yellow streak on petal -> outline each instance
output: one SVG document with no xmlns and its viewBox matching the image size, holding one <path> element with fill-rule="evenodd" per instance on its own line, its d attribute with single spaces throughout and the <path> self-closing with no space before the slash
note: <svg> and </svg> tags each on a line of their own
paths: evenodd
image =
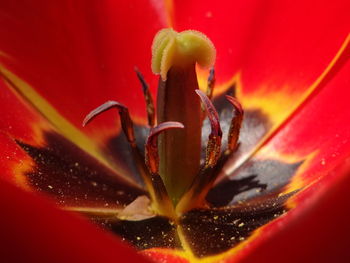
<svg viewBox="0 0 350 263">
<path fill-rule="evenodd" d="M 349 51 L 350 45 L 350 34 L 345 40 L 335 56 L 323 72 L 307 90 L 302 94 L 300 91 L 290 92 L 294 90 L 287 86 L 271 91 L 271 87 L 260 87 L 254 93 L 244 94 L 243 91 L 241 77 L 241 73 L 239 72 L 226 82 L 216 85 L 214 91 L 214 96 L 220 95 L 233 85 L 235 85 L 237 96 L 245 109 L 259 109 L 268 115 L 274 126 L 271 130 L 262 140 L 260 144 L 243 158 L 236 166 L 231 168 L 227 173 L 231 173 L 258 151 L 260 158 L 274 159 L 291 164 L 303 161 L 302 165 L 298 169 L 288 185 L 285 188 L 281 195 L 287 194 L 297 190 L 301 190 L 312 185 L 317 182 L 321 175 L 314 178 L 304 178 L 305 172 L 318 154 L 318 150 L 313 150 L 307 154 L 296 153 L 290 154 L 283 153 L 278 149 L 274 149 L 271 145 L 264 145 L 284 123 L 288 121 L 290 116 L 316 91 L 326 84 L 332 72 L 340 61 L 346 57 Z M 255 230 L 252 235 L 235 247 L 221 254 L 200 259 L 194 257 L 190 252 L 188 245 L 185 248 L 186 252 L 178 254 L 191 262 L 212 263 L 227 259 L 233 260 L 236 255 L 245 247 L 264 233 L 264 229 L 275 221 L 272 221 L 267 224 Z M 206 91 L 208 72 L 196 67 L 199 86 L 202 91 Z M 292 198 L 287 200 L 286 206 L 291 209 L 297 206 L 297 202 Z M 181 242 L 186 245 L 186 242 Z"/>
<path fill-rule="evenodd" d="M 274 145 L 269 144 L 263 147 L 259 152 L 257 158 L 271 159 L 280 161 L 291 164 L 295 163 L 302 162 L 288 184 L 284 188 L 284 190 L 280 193 L 283 195 L 299 190 L 303 191 L 308 188 L 321 179 L 323 175 L 321 171 L 313 175 L 315 176 L 305 178 L 305 174 L 306 174 L 310 167 L 315 161 L 319 153 L 318 149 L 315 150 L 311 149 L 308 154 L 304 154 L 307 152 L 307 149 L 301 149 L 304 153 L 293 152 L 293 154 L 287 154 L 278 149 L 278 144 Z M 289 209 L 295 208 L 298 204 L 294 197 L 292 197 L 287 200 L 286 205 Z"/>
<path fill-rule="evenodd" d="M 26 174 L 30 172 L 35 166 L 34 160 L 27 155 L 23 157 L 21 153 L 21 159 L 16 155 L 20 154 L 16 151 L 24 152 L 26 154 L 23 149 L 21 149 L 17 144 L 15 149 L 11 155 L 6 156 L 6 164 L 8 168 L 11 173 L 10 181 L 19 187 L 27 191 L 33 190 L 28 181 Z M 35 143 L 41 142 L 41 131 L 34 129 L 34 133 Z M 38 128 L 38 124 L 34 124 L 36 125 L 32 127 L 36 127 Z M 9 137 L 8 139 L 12 141 L 14 139 Z M 39 144 L 37 145 L 43 146 L 43 143 Z M 16 144 L 14 141 L 10 143 Z M 35 134 L 39 134 L 38 136 Z"/>
<path fill-rule="evenodd" d="M 47 131 L 52 131 L 53 127 L 47 122 L 45 120 L 42 116 L 37 116 L 33 110 L 33 108 L 30 108 L 24 101 L 22 96 L 16 92 L 13 92 L 14 96 L 16 96 L 17 97 L 19 101 L 23 101 L 23 106 L 32 114 L 34 118 L 37 118 L 35 120 L 27 123 L 28 127 L 30 127 L 31 131 L 31 138 L 30 142 L 26 141 L 31 144 L 40 147 L 44 145 L 46 143 L 44 137 L 44 132 Z M 13 86 L 8 82 L 5 79 L 4 84 L 11 90 L 13 90 Z M 0 78 L 1 76 L 1 66 L 0 64 Z M 10 134 L 9 137 L 11 137 Z"/>
<path fill-rule="evenodd" d="M 260 87 L 255 93 L 245 94 L 243 92 L 240 72 L 236 73 L 230 80 L 215 86 L 214 95 L 218 95 L 223 93 L 234 84 L 236 88 L 236 94 L 245 109 L 254 109 L 258 108 L 268 115 L 274 126 L 270 132 L 265 136 L 260 144 L 252 152 L 247 155 L 241 163 L 242 164 L 260 149 L 259 154 L 260 158 L 276 160 L 291 164 L 303 161 L 302 165 L 298 169 L 296 173 L 280 195 L 284 195 L 296 190 L 300 190 L 313 184 L 318 180 L 318 177 L 305 180 L 303 176 L 305 172 L 318 154 L 317 150 L 312 151 L 308 154 L 297 154 L 299 153 L 288 154 L 281 152 L 269 145 L 261 149 L 279 127 L 305 102 L 314 91 L 321 87 L 329 76 L 336 65 L 343 57 L 348 50 L 350 45 L 350 34 L 325 70 L 307 90 L 302 95 L 300 91 L 291 92 L 291 88 L 287 86 L 271 91 L 271 87 Z M 253 241 L 263 235 L 265 228 L 275 221 L 274 220 L 252 232 L 252 235 L 232 249 L 218 255 L 206 257 L 201 259 L 196 258 L 191 252 L 190 247 L 185 238 L 179 226 L 178 231 L 180 239 L 185 251 L 161 250 L 160 253 L 165 253 L 174 254 L 187 259 L 191 262 L 197 263 L 210 263 L 219 262 L 228 259 L 233 260 L 235 256 L 239 256 L 239 252 Z M 207 87 L 207 80 L 208 72 L 198 67 L 196 67 L 199 86 L 202 91 L 206 91 Z M 289 198 L 286 204 L 289 209 L 294 208 L 297 204 L 293 198 Z M 159 249 L 151 249 L 156 251 Z"/>
<path fill-rule="evenodd" d="M 198 258 L 193 255 L 188 247 L 184 247 L 185 251 L 175 250 L 159 249 L 155 248 L 144 251 L 146 255 L 148 251 L 158 251 L 163 254 L 172 254 L 186 259 L 192 263 L 211 263 L 224 262 L 228 259 L 233 262 L 236 256 L 239 256 L 239 252 L 243 249 L 251 244 L 255 240 L 260 237 L 264 234 L 264 229 L 276 220 L 272 220 L 267 224 L 253 231 L 251 235 L 244 240 L 240 242 L 237 246 L 222 253 L 213 256 L 209 256 L 202 258 Z M 184 243 L 181 244 L 184 245 Z"/>
<path fill-rule="evenodd" d="M 195 261 L 191 261 L 184 251 L 176 249 L 162 248 L 152 248 L 148 249 L 140 251 L 141 254 L 148 256 L 152 256 L 152 252 L 153 253 L 164 255 L 175 256 L 181 259 L 186 259 L 188 263 L 192 262 L 196 262 Z"/>
<path fill-rule="evenodd" d="M 205 263 L 209 263 L 226 262 L 226 260 L 229 260 L 229 262 L 239 262 L 240 256 L 240 252 L 245 248 L 250 246 L 252 242 L 253 242 L 257 239 L 263 236 L 264 234 L 265 229 L 267 228 L 277 220 L 278 220 L 285 215 L 282 215 L 277 218 L 262 226 L 253 231 L 251 235 L 244 240 L 239 243 L 238 245 L 231 249 L 227 250 L 227 251 L 217 255 L 213 256 L 206 257 L 202 259 L 198 259 L 192 262 Z"/>
<path fill-rule="evenodd" d="M 258 88 L 256 92 L 248 94 L 241 94 L 242 88 L 238 86 L 242 85 L 241 84 L 238 77 L 237 86 L 237 96 L 245 108 L 253 107 L 251 101 L 255 101 L 255 108 L 258 108 L 269 114 L 269 117 L 274 121 L 273 126 L 267 134 L 262 139 L 258 145 L 245 155 L 226 171 L 227 174 L 230 174 L 238 168 L 254 155 L 265 143 L 273 137 L 276 132 L 292 118 L 293 114 L 305 104 L 312 95 L 321 90 L 339 69 L 345 61 L 349 59 L 350 47 L 350 34 L 349 34 L 336 54 L 324 71 L 306 91 L 297 98 L 296 93 L 291 93 L 289 87 L 284 87 L 275 96 L 273 92 L 261 94 Z M 286 107 L 280 105 L 285 103 L 291 107 L 284 113 L 282 113 L 281 107 Z M 289 103 L 295 101 L 292 105 Z M 281 114 L 277 112 L 281 110 Z M 267 106 L 267 102 L 269 102 Z"/>
<path fill-rule="evenodd" d="M 109 208 L 91 207 L 63 207 L 63 210 L 74 212 L 76 212 L 80 214 L 88 215 L 89 216 L 108 217 L 116 217 L 116 219 L 118 214 L 122 209 L 113 208 Z"/>
<path fill-rule="evenodd" d="M 192 252 L 190 245 L 187 241 L 187 240 L 183 232 L 182 227 L 183 226 L 179 225 L 177 227 L 177 232 L 181 245 L 184 250 L 184 251 L 182 254 L 182 256 L 189 260 L 191 262 L 197 262 L 197 259 Z"/>
<path fill-rule="evenodd" d="M 315 159 L 319 152 L 319 150 L 315 150 L 307 155 L 304 159 L 304 160 L 303 164 L 299 168 L 297 172 L 292 178 L 290 182 L 287 186 L 284 192 L 284 193 L 288 193 L 297 190 L 301 189 L 305 187 L 309 187 L 309 185 L 314 183 L 310 180 L 316 181 L 320 178 L 312 178 L 308 180 L 306 180 L 303 176 Z"/>
<path fill-rule="evenodd" d="M 24 175 L 31 171 L 35 164 L 32 159 L 28 156 L 25 158 L 18 160 L 16 157 L 16 152 L 13 152 L 14 156 L 7 156 L 9 166 L 12 172 L 13 176 L 10 180 L 13 180 L 15 184 L 23 189 L 28 191 L 32 190 L 28 181 L 28 177 Z M 30 135 L 31 133 L 31 139 L 29 143 L 35 146 L 41 147 L 45 145 L 45 140 L 43 135 L 44 131 L 49 131 L 53 129 L 41 116 L 27 125 L 31 128 Z M 3 82 L 10 90 L 13 87 L 7 82 Z M 19 100 L 23 100 L 18 93 L 13 93 Z M 9 140 L 14 140 L 11 135 L 8 134 Z M 27 107 L 28 111 L 32 112 L 33 108 Z M 17 146 L 19 150 L 24 152 L 24 150 Z M 24 107 L 28 106 L 24 102 Z"/>
<path fill-rule="evenodd" d="M 294 106 L 296 101 L 300 100 L 301 92 L 299 91 L 295 91 L 287 86 L 281 87 L 277 89 L 271 90 L 271 86 L 260 86 L 254 94 L 244 95 L 241 88 L 237 88 L 237 97 L 241 103 L 244 109 L 258 109 L 268 116 L 273 125 L 277 125 L 283 122 L 290 114 L 291 110 Z"/>
<path fill-rule="evenodd" d="M 228 90 L 230 87 L 235 86 L 236 96 L 245 110 L 252 110 L 257 109 L 261 110 L 264 114 L 268 115 L 269 119 L 273 124 L 277 124 L 281 122 L 289 116 L 290 110 L 298 99 L 300 99 L 301 91 L 295 91 L 287 86 L 276 89 L 271 89 L 271 86 L 261 86 L 251 93 L 244 93 L 241 77 L 241 72 L 237 72 L 232 78 L 225 82 L 214 86 L 214 97 L 220 95 Z M 207 73 L 198 68 L 197 70 L 198 74 L 198 82 L 201 90 L 204 91 L 207 89 Z"/>
<path fill-rule="evenodd" d="M 319 150 L 310 149 L 309 153 L 304 153 L 308 151 L 306 149 L 302 149 L 303 153 L 294 152 L 292 153 L 284 153 L 282 149 L 278 149 L 278 144 L 274 145 L 269 144 L 260 149 L 259 153 L 255 157 L 259 159 L 264 159 L 275 160 L 289 164 L 293 164 L 297 163 L 302 162 L 288 184 L 282 194 L 286 194 L 294 191 L 302 189 L 310 184 L 312 180 L 317 178 L 312 178 L 309 180 L 304 180 L 303 176 L 312 163 L 319 152 Z"/>
<path fill-rule="evenodd" d="M 215 83 L 215 87 L 213 92 L 214 97 L 222 94 L 228 90 L 232 86 L 237 84 L 240 80 L 240 73 L 236 73 L 228 80 L 222 83 Z M 207 88 L 207 81 L 209 73 L 208 70 L 206 70 L 202 68 L 197 65 L 196 68 L 197 77 L 199 88 L 204 92 L 206 92 Z"/>
<path fill-rule="evenodd" d="M 302 94 L 301 91 L 293 91 L 293 89 L 287 86 L 281 87 L 274 89 L 270 86 L 261 86 L 251 93 L 244 93 L 241 77 L 241 72 L 237 72 L 232 78 L 225 82 L 217 84 L 215 84 L 214 93 L 214 97 L 222 94 L 227 91 L 230 87 L 235 86 L 236 96 L 245 110 L 250 110 L 259 109 L 265 114 L 269 116 L 269 120 L 273 122 L 273 124 L 278 124 L 288 117 L 291 109 L 300 98 Z M 202 91 L 206 91 L 207 87 L 207 79 L 208 73 L 202 69 L 196 68 L 199 86 Z"/>
<path fill-rule="evenodd" d="M 212 263 L 217 262 L 221 262 L 219 261 L 225 262 L 225 260 L 229 260 L 231 262 L 235 262 L 232 260 L 236 258 L 236 262 L 238 262 L 240 254 L 238 253 L 241 251 L 245 248 L 247 247 L 253 242 L 260 237 L 264 235 L 265 228 L 267 227 L 275 221 L 284 216 L 285 215 L 281 215 L 280 217 L 255 230 L 252 233 L 248 238 L 243 241 L 238 245 L 232 249 L 229 250 L 217 256 L 213 257 L 211 257 L 212 261 L 209 261 Z"/>
<path fill-rule="evenodd" d="M 134 182 L 129 178 L 122 175 L 127 174 L 119 168 L 113 167 L 105 160 L 100 152 L 99 153 L 98 145 L 95 143 L 84 134 L 75 127 L 68 121 L 55 109 L 37 92 L 28 84 L 8 70 L 4 66 L 0 64 L 0 75 L 9 85 L 31 104 L 34 108 L 40 112 L 43 116 L 60 134 L 83 150 L 88 153 L 95 158 L 104 165 L 109 168 L 115 171 L 127 181 L 132 184 L 136 186 L 135 182 Z"/>
</svg>

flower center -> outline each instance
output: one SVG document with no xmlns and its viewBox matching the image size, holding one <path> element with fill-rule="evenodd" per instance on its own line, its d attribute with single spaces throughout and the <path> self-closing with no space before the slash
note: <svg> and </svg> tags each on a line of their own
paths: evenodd
<svg viewBox="0 0 350 263">
<path fill-rule="evenodd" d="M 153 208 L 161 215 L 176 218 L 176 214 L 180 214 L 193 208 L 205 206 L 205 197 L 215 180 L 227 158 L 237 149 L 239 132 L 243 117 L 243 110 L 235 98 L 227 96 L 228 101 L 233 105 L 233 115 L 229 132 L 227 149 L 221 150 L 222 133 L 218 115 L 210 99 L 213 91 L 215 80 L 214 69 L 212 68 L 209 76 L 207 94 L 199 90 L 195 67 L 197 62 L 199 66 L 208 68 L 213 66 L 215 59 L 215 49 L 212 43 L 206 36 L 199 32 L 191 30 L 178 33 L 171 29 L 163 29 L 156 34 L 152 47 L 152 68 L 153 72 L 160 75 L 155 113 L 153 101 L 148 85 L 140 72 L 136 69 L 137 75 L 142 85 L 147 107 L 148 123 L 151 128 L 145 147 L 145 155 L 136 145 L 132 121 L 127 108 L 118 102 L 110 101 L 105 103 L 87 115 L 83 123 L 85 125 L 100 113 L 112 108 L 117 108 L 120 114 L 122 129 L 132 149 L 134 158 L 152 200 Z M 207 115 L 211 130 L 205 151 L 205 157 L 201 158 L 203 149 L 202 136 L 203 121 Z"/>
</svg>

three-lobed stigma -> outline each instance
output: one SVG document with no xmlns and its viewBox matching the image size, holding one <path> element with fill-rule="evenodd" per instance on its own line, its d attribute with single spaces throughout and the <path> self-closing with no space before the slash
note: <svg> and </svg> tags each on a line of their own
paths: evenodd
<svg viewBox="0 0 350 263">
<path fill-rule="evenodd" d="M 189 64 L 197 62 L 201 67 L 208 68 L 214 65 L 216 55 L 216 51 L 214 46 L 210 39 L 201 32 L 193 30 L 187 30 L 179 33 L 170 28 L 159 30 L 155 37 L 152 46 L 152 70 L 154 74 L 159 74 L 164 82 L 167 78 L 167 73 L 172 66 L 181 66 L 185 67 Z"/>
</svg>

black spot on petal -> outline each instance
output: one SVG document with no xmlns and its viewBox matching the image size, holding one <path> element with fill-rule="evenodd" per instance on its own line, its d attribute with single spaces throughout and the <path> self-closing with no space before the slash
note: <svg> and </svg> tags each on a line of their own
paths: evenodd
<svg viewBox="0 0 350 263">
<path fill-rule="evenodd" d="M 56 133 L 46 133 L 44 137 L 46 142 L 46 146 L 40 147 L 35 147 L 17 140 L 18 145 L 23 148 L 34 161 L 35 165 L 31 171 L 26 173 L 30 185 L 39 192 L 43 192 L 56 199 L 59 204 L 67 206 L 71 206 L 116 207 L 123 206 L 133 201 L 137 196 L 146 194 L 143 190 L 127 182 L 110 169 L 106 167 L 72 143 Z"/>
<path fill-rule="evenodd" d="M 108 228 L 114 233 L 119 235 L 123 239 L 142 250 L 155 247 L 172 248 L 180 248 L 181 246 L 177 235 L 176 226 L 172 221 L 167 218 L 158 216 L 151 218 L 147 219 L 138 221 L 116 220 L 107 220 L 103 222 L 103 226 Z"/>
<path fill-rule="evenodd" d="M 128 175 L 136 180 L 139 184 L 143 185 L 143 181 L 139 172 L 135 164 L 135 163 L 131 148 L 127 140 L 125 135 L 123 133 L 119 133 L 119 134 L 109 139 L 106 144 L 106 148 L 105 153 L 108 158 L 112 161 L 121 166 L 128 171 Z M 146 142 L 149 132 L 149 127 L 140 125 L 134 125 L 136 143 L 141 153 L 144 155 L 144 146 Z"/>
<path fill-rule="evenodd" d="M 276 160 L 258 160 L 254 158 L 250 160 L 230 176 L 221 181 L 211 189 L 207 196 L 207 201 L 215 207 L 219 207 L 236 204 L 236 202 L 240 202 L 281 189 L 287 184 L 302 163 L 303 162 L 291 163 L 291 164 Z"/>
<path fill-rule="evenodd" d="M 233 163 L 243 155 L 251 150 L 256 146 L 272 127 L 272 123 L 267 115 L 260 109 L 244 109 L 244 115 L 239 137 L 239 146 L 237 150 L 234 154 L 234 158 L 231 158 L 230 162 Z M 220 125 L 223 132 L 222 143 L 222 152 L 227 149 L 227 142 L 228 134 L 232 118 L 234 117 L 233 107 L 228 101 L 224 95 L 232 95 L 234 90 L 230 89 L 225 93 L 213 99 L 213 103 L 219 115 L 220 121 Z M 210 131 L 210 123 L 206 118 L 203 123 L 202 136 L 202 154 L 201 158 L 203 163 L 205 155 L 205 147 Z"/>
<path fill-rule="evenodd" d="M 279 197 L 276 193 L 274 196 L 270 196 L 261 200 L 253 202 L 248 202 L 236 207 L 228 207 L 220 209 L 207 209 L 193 210 L 182 216 L 180 223 L 185 237 L 194 254 L 198 257 L 208 256 L 218 254 L 232 248 L 249 237 L 253 231 L 281 215 L 285 212 L 284 203 L 290 195 Z"/>
</svg>

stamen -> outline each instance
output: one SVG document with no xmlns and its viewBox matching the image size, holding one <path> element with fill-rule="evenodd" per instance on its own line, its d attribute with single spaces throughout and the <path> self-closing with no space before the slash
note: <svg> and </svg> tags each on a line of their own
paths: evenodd
<svg viewBox="0 0 350 263">
<path fill-rule="evenodd" d="M 216 80 L 215 75 L 215 69 L 216 68 L 212 67 L 209 72 L 209 76 L 207 82 L 207 88 L 206 93 L 207 97 L 211 100 L 212 98 L 215 85 Z"/>
<path fill-rule="evenodd" d="M 102 113 L 112 108 L 116 108 L 118 111 L 120 116 L 122 128 L 124 133 L 126 136 L 128 141 L 133 148 L 137 147 L 136 146 L 136 142 L 134 134 L 133 123 L 130 117 L 129 112 L 127 107 L 122 104 L 115 101 L 107 101 L 107 102 L 98 107 L 89 113 L 85 118 L 82 125 L 84 127 L 89 123 L 96 117 Z"/>
<path fill-rule="evenodd" d="M 157 123 L 162 123 L 168 121 L 176 121 L 182 123 L 185 127 L 183 131 L 173 130 L 159 136 L 159 155 L 162 156 L 159 165 L 159 172 L 171 197 L 174 204 L 175 205 L 184 193 L 190 186 L 200 170 L 202 117 L 201 103 L 194 90 L 198 89 L 198 84 L 196 72 L 196 65 L 206 68 L 212 67 L 215 61 L 216 51 L 211 41 L 203 34 L 197 31 L 189 30 L 178 33 L 172 29 L 168 28 L 158 32 L 154 39 L 152 46 L 152 71 L 156 74 L 160 74 L 160 78 L 157 96 Z"/>
<path fill-rule="evenodd" d="M 144 99 L 145 97 L 147 115 L 148 119 L 148 123 L 150 127 L 153 127 L 155 124 L 155 109 L 153 100 L 152 95 L 150 91 L 149 86 L 145 80 L 144 77 L 137 67 L 134 68 L 134 69 L 141 84 L 143 89 Z"/>
<path fill-rule="evenodd" d="M 228 150 L 227 148 L 228 153 L 231 153 L 236 150 L 237 146 L 238 146 L 238 142 L 240 131 L 241 126 L 243 119 L 243 115 L 244 113 L 241 105 L 238 101 L 238 100 L 233 97 L 226 95 L 227 100 L 232 104 L 234 108 L 233 113 L 234 111 L 234 115 L 231 121 L 231 123 L 228 135 Z"/>
<path fill-rule="evenodd" d="M 146 155 L 146 159 L 145 161 L 147 166 L 152 174 L 158 174 L 159 166 L 158 142 L 158 136 L 163 132 L 166 130 L 176 128 L 184 128 L 184 125 L 178 122 L 174 122 L 171 121 L 162 123 L 155 127 L 151 129 L 149 137 L 148 137 L 145 149 Z"/>
<path fill-rule="evenodd" d="M 173 205 L 170 199 L 167 191 L 163 181 L 158 172 L 159 168 L 158 140 L 158 136 L 163 132 L 169 129 L 180 128 L 185 128 L 182 124 L 178 122 L 165 122 L 151 129 L 149 136 L 146 143 L 145 150 L 145 161 L 146 165 L 149 169 L 152 187 L 151 195 L 154 196 L 155 202 L 157 206 L 158 211 L 162 211 L 164 216 L 176 218 Z"/>
<path fill-rule="evenodd" d="M 202 102 L 206 109 L 207 114 L 211 125 L 211 133 L 210 133 L 206 151 L 206 157 L 205 166 L 201 169 L 199 173 L 194 180 L 188 191 L 184 195 L 180 201 L 176 208 L 176 213 L 181 214 L 193 208 L 203 206 L 205 202 L 205 197 L 210 189 L 213 183 L 217 177 L 219 173 L 218 172 L 222 167 L 222 161 L 217 164 L 220 157 L 221 143 L 222 135 L 222 131 L 220 125 L 219 118 L 218 114 L 213 105 L 207 96 L 200 90 L 196 90 L 196 92 L 199 96 Z M 226 156 L 220 159 L 222 160 L 226 160 Z"/>
<path fill-rule="evenodd" d="M 211 125 L 211 133 L 210 133 L 206 151 L 206 156 L 205 167 L 214 167 L 218 160 L 220 156 L 220 155 L 222 132 L 220 125 L 219 118 L 218 114 L 213 105 L 209 99 L 202 91 L 198 90 L 196 90 L 196 92 L 199 96 L 203 103 L 207 112 L 208 117 Z"/>
<path fill-rule="evenodd" d="M 167 193 L 166 189 L 162 180 L 160 176 L 156 173 L 150 173 L 147 168 L 145 164 L 144 159 L 136 144 L 134 133 L 133 123 L 130 117 L 129 112 L 126 106 L 117 102 L 113 101 L 108 101 L 89 113 L 85 118 L 83 122 L 83 126 L 85 126 L 90 122 L 97 116 L 106 111 L 112 108 L 117 108 L 120 115 L 121 122 L 123 131 L 126 136 L 129 143 L 132 148 L 132 153 L 138 169 L 144 181 L 153 202 L 152 203 L 153 209 L 157 211 L 159 214 L 170 217 L 174 217 L 174 210 L 172 206 L 172 203 Z M 157 127 L 152 129 L 149 139 L 154 145 L 157 135 L 162 131 L 171 128 L 183 128 L 183 125 L 179 123 L 175 123 L 173 126 L 169 125 L 164 125 L 157 129 Z M 147 151 L 148 142 L 146 148 Z"/>
</svg>

